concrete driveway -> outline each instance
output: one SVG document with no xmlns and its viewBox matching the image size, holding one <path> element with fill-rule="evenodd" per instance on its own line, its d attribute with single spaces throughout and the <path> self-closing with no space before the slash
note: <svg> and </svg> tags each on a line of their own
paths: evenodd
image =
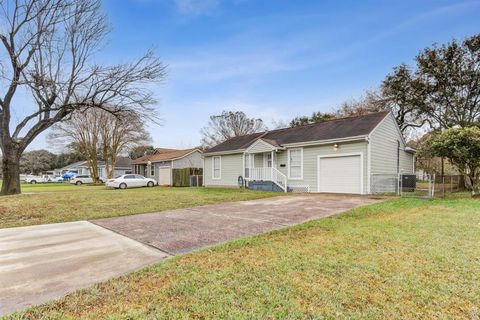
<svg viewBox="0 0 480 320">
<path fill-rule="evenodd" d="M 61 297 L 67 293 L 74 291 L 142 267 L 168 257 L 165 253 L 85 221 L 4 229 L 0 229 L 0 316 L 32 305 L 41 303 Z"/>
<path fill-rule="evenodd" d="M 190 252 L 198 249 L 245 236 L 257 234 L 314 219 L 325 217 L 363 205 L 377 201 L 373 198 L 356 196 L 317 194 L 302 194 L 248 201 L 217 204 L 162 212 L 96 220 L 91 222 L 141 242 L 157 248 L 171 255 Z"/>
<path fill-rule="evenodd" d="M 177 254 L 189 252 L 208 246 L 249 235 L 257 234 L 307 221 L 332 215 L 359 206 L 377 201 L 373 198 L 335 195 L 290 195 L 259 200 L 227 203 L 154 213 L 96 220 L 89 222 L 85 221 L 5 229 L 0 229 L 0 315 L 58 298 L 68 293 L 128 272 Z"/>
</svg>

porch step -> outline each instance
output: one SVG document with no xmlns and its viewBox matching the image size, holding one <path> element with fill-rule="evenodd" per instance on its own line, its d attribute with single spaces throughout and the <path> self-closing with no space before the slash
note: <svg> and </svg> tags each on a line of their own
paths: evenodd
<svg viewBox="0 0 480 320">
<path fill-rule="evenodd" d="M 267 191 L 280 192 L 284 192 L 284 190 L 275 183 L 271 181 L 249 181 L 248 184 L 248 189 L 257 190 Z M 291 192 L 288 187 L 286 191 Z"/>
</svg>

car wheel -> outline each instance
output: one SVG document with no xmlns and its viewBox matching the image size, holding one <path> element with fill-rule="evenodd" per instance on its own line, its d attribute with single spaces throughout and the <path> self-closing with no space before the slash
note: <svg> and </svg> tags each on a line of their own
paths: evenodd
<svg viewBox="0 0 480 320">
<path fill-rule="evenodd" d="M 120 189 L 126 189 L 127 187 L 128 186 L 124 183 L 121 183 L 119 186 Z"/>
<path fill-rule="evenodd" d="M 38 183 L 35 181 L 37 180 L 33 180 L 29 183 L 34 184 Z"/>
<path fill-rule="evenodd" d="M 147 183 L 147 187 L 153 187 L 154 185 L 155 184 L 151 181 Z"/>
<path fill-rule="evenodd" d="M 75 183 L 77 186 L 82 184 L 82 182 L 80 181 L 78 181 Z"/>
</svg>

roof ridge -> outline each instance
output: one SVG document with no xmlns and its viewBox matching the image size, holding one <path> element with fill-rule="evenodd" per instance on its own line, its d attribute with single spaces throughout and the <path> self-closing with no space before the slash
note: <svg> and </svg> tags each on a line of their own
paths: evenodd
<svg viewBox="0 0 480 320">
<path fill-rule="evenodd" d="M 332 122 L 336 121 L 345 120 L 356 118 L 363 117 L 376 114 L 385 113 L 389 113 L 392 111 L 390 110 L 385 110 L 383 111 L 378 111 L 362 115 L 350 116 L 345 117 L 326 120 L 319 122 L 304 124 L 298 126 L 282 128 L 266 131 L 268 133 L 297 128 L 301 128 L 310 126 L 319 125 L 328 122 Z"/>
</svg>

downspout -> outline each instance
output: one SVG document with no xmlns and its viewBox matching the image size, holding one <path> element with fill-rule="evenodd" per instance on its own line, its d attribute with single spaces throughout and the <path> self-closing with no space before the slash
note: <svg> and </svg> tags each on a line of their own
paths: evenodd
<svg viewBox="0 0 480 320">
<path fill-rule="evenodd" d="M 371 147 L 370 138 L 369 136 L 365 137 L 365 138 L 367 145 L 367 194 L 371 194 Z"/>
<path fill-rule="evenodd" d="M 401 145 L 399 140 L 397 140 L 397 174 L 401 173 L 400 172 L 400 147 Z"/>
<path fill-rule="evenodd" d="M 401 141 L 397 140 L 397 175 L 398 179 L 397 188 L 397 194 L 400 194 L 401 190 L 400 190 L 402 182 L 401 180 L 402 178 L 400 174 L 400 142 Z"/>
</svg>

